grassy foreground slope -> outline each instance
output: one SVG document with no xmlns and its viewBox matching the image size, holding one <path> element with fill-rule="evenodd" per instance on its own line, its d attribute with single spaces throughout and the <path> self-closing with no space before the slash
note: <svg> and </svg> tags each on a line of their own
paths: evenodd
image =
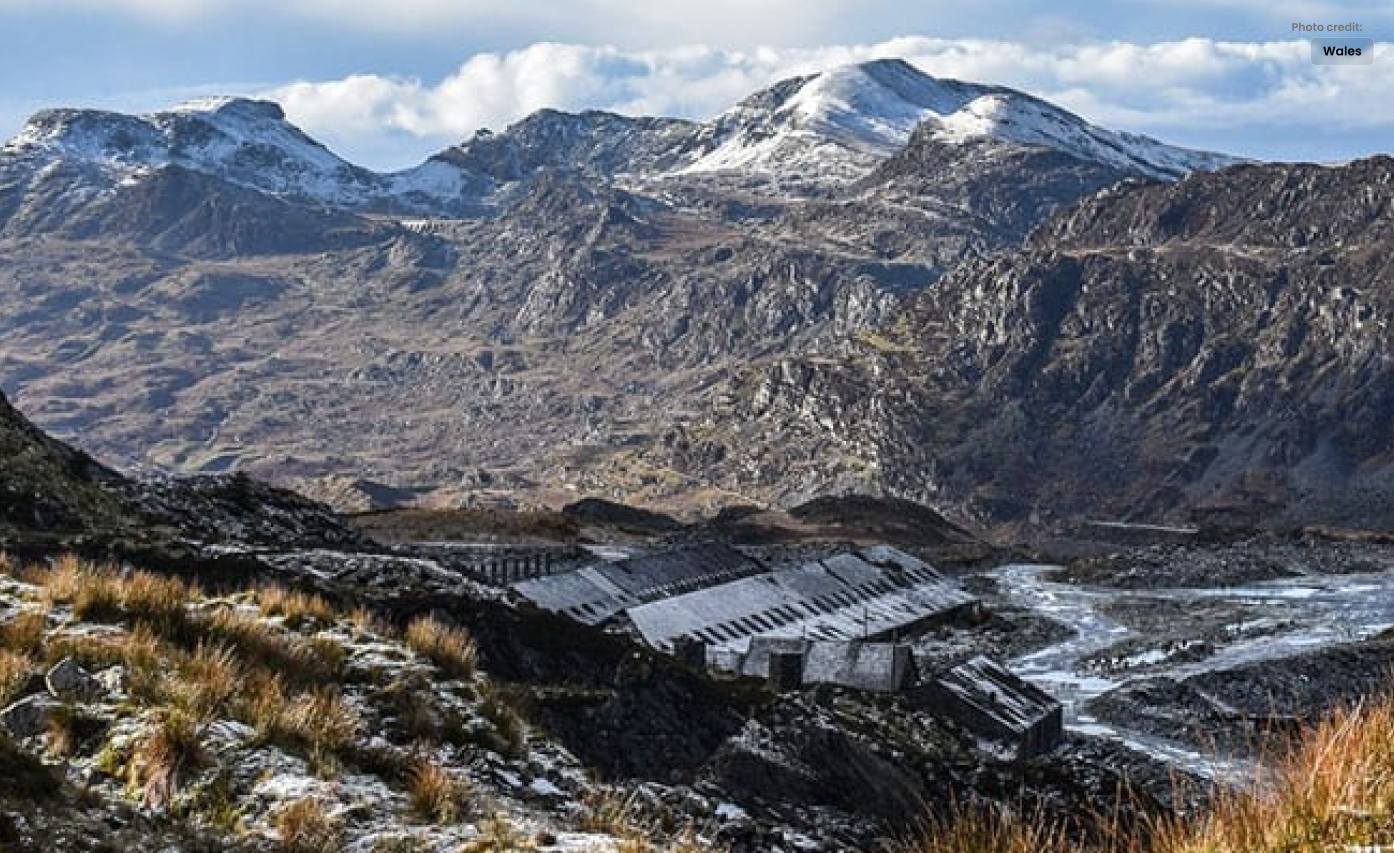
<svg viewBox="0 0 1394 853">
<path fill-rule="evenodd" d="M 1143 826 L 1125 826 L 1101 814 L 1086 841 L 1069 829 L 1017 813 L 971 809 L 929 821 L 922 839 L 906 845 L 902 853 L 1327 853 L 1332 850 L 1365 853 L 1394 850 L 1394 701 L 1384 700 L 1341 710 L 1306 732 L 1290 752 L 1270 762 L 1249 790 L 1221 792 L 1205 814 L 1167 816 Z"/>
</svg>

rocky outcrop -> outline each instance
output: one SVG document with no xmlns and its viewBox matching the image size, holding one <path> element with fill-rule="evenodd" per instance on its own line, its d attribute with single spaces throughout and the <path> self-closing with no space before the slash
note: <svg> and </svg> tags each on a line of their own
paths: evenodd
<svg viewBox="0 0 1394 853">
<path fill-rule="evenodd" d="M 1055 217 L 1035 233 L 1026 249 L 971 262 L 913 300 L 873 345 L 852 346 L 838 362 L 787 362 L 748 375 L 742 398 L 769 438 L 759 450 L 772 466 L 771 446 L 812 448 L 823 457 L 822 483 L 836 482 L 841 469 L 858 460 L 870 488 L 961 508 L 968 515 L 999 523 L 1079 516 L 1129 520 L 1181 520 L 1240 510 L 1265 521 L 1388 525 L 1394 476 L 1394 398 L 1387 323 L 1394 286 L 1388 246 L 1394 159 L 1376 158 L 1338 167 L 1298 165 L 1244 166 L 1171 184 L 1131 184 L 1108 190 Z"/>
<path fill-rule="evenodd" d="M 0 395 L 0 540 L 25 550 L 67 547 L 107 549 L 155 547 L 179 537 L 205 542 L 290 547 L 370 547 L 367 538 L 324 506 L 286 490 L 272 487 L 242 475 L 143 482 L 126 478 L 37 429 Z"/>
<path fill-rule="evenodd" d="M 82 453 L 51 439 L 31 424 L 0 395 L 0 535 L 14 531 L 50 533 L 55 535 L 88 533 L 100 529 L 130 533 L 137 518 L 135 511 L 119 494 L 120 477 Z"/>
</svg>

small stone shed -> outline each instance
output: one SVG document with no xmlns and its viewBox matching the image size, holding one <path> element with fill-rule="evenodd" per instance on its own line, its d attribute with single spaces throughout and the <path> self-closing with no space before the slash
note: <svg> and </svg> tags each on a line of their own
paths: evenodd
<svg viewBox="0 0 1394 853">
<path fill-rule="evenodd" d="M 827 684 L 874 692 L 899 693 L 913 682 L 915 675 L 912 647 L 903 644 L 851 641 L 821 641 L 776 637 L 756 637 L 751 639 L 750 648 L 741 663 L 742 675 L 769 679 L 771 672 L 771 659 L 793 655 L 801 659 L 801 675 L 797 686 Z"/>
<path fill-rule="evenodd" d="M 1058 701 L 1040 689 L 1016 676 L 999 663 L 987 657 L 979 656 L 951 669 L 914 690 L 920 702 L 930 710 L 951 717 L 981 737 L 1003 744 L 1016 759 L 1024 759 L 1047 752 L 1060 743 L 1063 737 L 1063 707 Z"/>
</svg>

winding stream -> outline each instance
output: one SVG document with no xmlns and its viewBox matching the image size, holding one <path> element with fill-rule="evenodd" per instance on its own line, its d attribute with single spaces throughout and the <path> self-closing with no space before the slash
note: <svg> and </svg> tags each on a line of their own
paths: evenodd
<svg viewBox="0 0 1394 853">
<path fill-rule="evenodd" d="M 1126 590 L 1056 583 L 1042 578 L 1056 566 L 1021 564 L 1004 566 L 991 572 L 1001 594 L 1019 606 L 1074 628 L 1076 636 L 1010 661 L 1011 670 L 1062 701 L 1068 730 L 1109 738 L 1193 772 L 1212 777 L 1253 778 L 1254 766 L 1249 760 L 1227 760 L 1159 738 L 1099 721 L 1086 712 L 1087 702 L 1135 678 L 1161 676 L 1181 680 L 1199 673 L 1284 657 L 1304 651 L 1368 638 L 1394 625 L 1394 574 L 1310 575 L 1226 588 Z M 1271 631 L 1255 637 L 1236 632 L 1238 638 L 1229 643 L 1215 642 L 1214 653 L 1201 660 L 1168 664 L 1163 655 L 1148 661 L 1145 673 L 1097 673 L 1085 664 L 1088 657 L 1138 633 L 1102 612 L 1103 605 L 1124 597 L 1143 597 L 1187 602 L 1222 601 L 1260 611 L 1272 620 Z"/>
</svg>

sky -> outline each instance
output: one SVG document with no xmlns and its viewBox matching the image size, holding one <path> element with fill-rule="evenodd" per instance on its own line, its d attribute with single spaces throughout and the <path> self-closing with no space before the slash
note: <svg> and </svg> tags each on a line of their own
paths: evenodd
<svg viewBox="0 0 1394 853">
<path fill-rule="evenodd" d="M 145 113 L 210 93 L 266 97 L 282 103 L 292 121 L 351 161 L 383 171 L 409 167 L 484 128 L 499 130 L 538 108 L 594 109 L 706 119 L 777 79 L 862 60 L 897 55 L 936 75 L 1013 86 L 1056 102 L 1094 122 L 1180 144 L 1263 159 L 1338 161 L 1394 148 L 1394 0 L 1113 0 L 1109 2 L 1012 0 L 508 0 L 0 0 L 0 138 L 10 138 L 39 109 L 66 105 Z M 1293 32 L 1296 24 L 1356 24 L 1377 44 L 1372 65 L 1321 68 L 1310 63 L 1309 32 Z"/>
</svg>

